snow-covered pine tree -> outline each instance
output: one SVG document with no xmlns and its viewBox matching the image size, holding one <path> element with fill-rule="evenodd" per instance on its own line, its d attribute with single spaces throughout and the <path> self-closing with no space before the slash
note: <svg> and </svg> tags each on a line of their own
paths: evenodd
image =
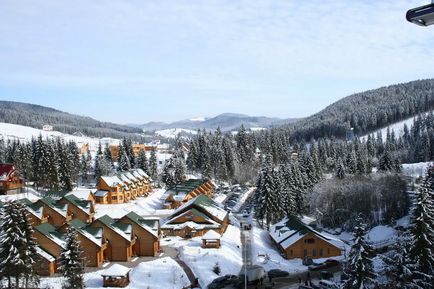
<svg viewBox="0 0 434 289">
<path fill-rule="evenodd" d="M 267 229 L 275 221 L 277 221 L 278 216 L 276 216 L 276 213 L 279 209 L 277 204 L 281 201 L 277 199 L 277 192 L 276 194 L 277 186 L 275 176 L 275 172 L 272 165 L 272 155 L 267 155 L 264 160 L 258 181 L 257 193 L 259 198 L 257 203 L 255 212 L 257 217 L 261 222 L 265 222 Z"/>
<path fill-rule="evenodd" d="M 72 181 L 70 168 L 71 168 L 70 164 L 70 160 L 68 156 L 64 142 L 59 138 L 58 137 L 56 144 L 56 151 L 58 162 L 57 160 L 58 165 L 59 181 L 59 189 L 63 191 L 71 191 L 73 188 L 73 181 Z"/>
<path fill-rule="evenodd" d="M 368 289 L 373 284 L 375 284 L 375 279 L 376 275 L 373 268 L 372 255 L 373 257 L 373 248 L 366 242 L 365 237 L 367 232 L 365 223 L 362 217 L 360 215 L 356 220 L 356 226 L 353 232 L 354 240 L 353 238 L 354 243 L 351 248 L 346 265 L 345 272 L 349 279 L 344 282 L 343 289 Z"/>
<path fill-rule="evenodd" d="M 184 157 L 183 159 L 182 154 L 177 153 L 176 152 L 175 157 L 173 160 L 173 180 L 175 185 L 182 183 L 186 178 L 186 167 Z"/>
<path fill-rule="evenodd" d="M 336 177 L 340 179 L 344 179 L 346 174 L 345 173 L 345 167 L 341 158 L 339 157 L 336 162 L 335 175 Z"/>
<path fill-rule="evenodd" d="M 395 165 L 390 152 L 391 151 L 385 150 L 379 161 L 379 170 L 382 171 L 390 171 L 394 170 Z"/>
<path fill-rule="evenodd" d="M 124 146 L 120 145 L 119 150 L 118 167 L 118 171 L 126 171 L 132 168 L 131 167 L 130 159 L 127 154 L 126 150 Z"/>
<path fill-rule="evenodd" d="M 173 170 L 174 172 L 174 166 L 173 161 L 174 163 L 173 157 L 166 162 L 166 163 L 161 174 L 161 181 L 165 184 L 166 188 L 170 188 L 176 185 L 175 178 L 174 180 L 174 175 Z"/>
<path fill-rule="evenodd" d="M 84 281 L 83 277 L 84 273 L 84 262 L 83 251 L 77 238 L 76 232 L 73 228 L 69 228 L 66 235 L 65 247 L 61 253 L 60 258 L 60 270 L 62 274 L 65 279 L 65 283 L 63 285 L 63 289 L 80 289 L 84 288 Z"/>
<path fill-rule="evenodd" d="M 430 166 L 423 182 L 419 189 L 415 192 L 411 217 L 410 236 L 410 249 L 409 251 L 412 264 L 413 274 L 413 282 L 422 288 L 431 288 L 432 284 L 434 284 L 434 196 L 433 192 L 434 182 L 434 167 Z"/>
<path fill-rule="evenodd" d="M 136 160 L 136 167 L 142 169 L 145 173 L 149 175 L 150 174 L 149 170 L 149 166 L 146 154 L 146 152 L 144 149 L 140 149 Z"/>
<path fill-rule="evenodd" d="M 7 279 L 8 284 L 8 288 L 19 288 L 19 281 L 20 275 L 26 271 L 26 265 L 23 257 L 26 244 L 26 237 L 20 223 L 22 217 L 19 206 L 17 202 L 6 202 L 0 211 L 0 279 Z"/>
<path fill-rule="evenodd" d="M 408 289 L 415 288 L 411 281 L 413 276 L 411 269 L 411 265 L 409 257 L 409 237 L 407 233 L 405 233 L 398 236 L 397 242 L 393 245 L 391 249 L 388 253 L 384 254 L 383 260 L 386 265 L 384 269 L 386 275 L 388 280 L 387 284 L 388 288 L 397 288 Z"/>
<path fill-rule="evenodd" d="M 154 148 L 151 152 L 150 156 L 149 165 L 149 170 L 150 176 L 153 180 L 157 180 L 158 178 L 158 171 L 157 158 L 156 151 Z"/>
<path fill-rule="evenodd" d="M 24 265 L 22 274 L 24 278 L 25 289 L 30 287 L 35 288 L 39 283 L 39 277 L 34 269 L 34 264 L 38 261 L 36 249 L 37 245 L 36 240 L 33 236 L 34 230 L 29 218 L 28 213 L 25 207 L 20 203 L 16 203 L 18 211 L 20 216 L 19 223 L 20 228 L 23 233 L 24 239 L 24 244 L 22 249 L 20 252 Z"/>
</svg>

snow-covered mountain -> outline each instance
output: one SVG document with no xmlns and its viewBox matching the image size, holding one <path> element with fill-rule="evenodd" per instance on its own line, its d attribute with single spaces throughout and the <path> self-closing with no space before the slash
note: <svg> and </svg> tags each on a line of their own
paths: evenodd
<svg viewBox="0 0 434 289">
<path fill-rule="evenodd" d="M 288 119 L 272 118 L 260 116 L 250 116 L 242 114 L 228 113 L 224 113 L 210 118 L 200 117 L 168 123 L 158 122 L 149 122 L 142 125 L 136 125 L 134 126 L 139 127 L 146 131 L 152 131 L 156 130 L 158 131 L 176 129 L 184 129 L 189 130 L 206 129 L 213 130 L 219 128 L 224 131 L 229 131 L 238 129 L 242 124 L 247 128 L 268 128 L 274 126 L 291 123 L 298 119 Z"/>
</svg>

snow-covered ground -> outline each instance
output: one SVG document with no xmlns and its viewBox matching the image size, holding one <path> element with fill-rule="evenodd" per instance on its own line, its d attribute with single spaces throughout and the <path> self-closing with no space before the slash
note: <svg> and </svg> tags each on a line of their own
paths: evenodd
<svg viewBox="0 0 434 289">
<path fill-rule="evenodd" d="M 141 263 L 136 267 L 131 270 L 130 274 L 131 284 L 126 288 L 131 289 L 178 289 L 190 285 L 188 278 L 183 269 L 170 257 L 163 258 L 148 262 Z M 101 270 L 96 272 L 88 273 L 84 274 L 85 284 L 86 288 L 93 289 L 98 289 L 103 288 L 103 280 L 101 275 L 105 270 Z M 40 288 L 62 289 L 62 278 L 42 278 Z"/>
<path fill-rule="evenodd" d="M 40 198 L 39 193 L 34 190 L 35 189 L 29 188 L 25 188 L 25 193 L 10 195 L 0 195 L 0 202 L 2 202 L 13 201 L 27 198 L 28 199 L 33 202 L 39 200 Z"/>
<path fill-rule="evenodd" d="M 407 176 L 409 176 L 413 178 L 417 178 L 422 177 L 426 174 L 426 170 L 428 165 L 433 164 L 433 162 L 419 162 L 421 163 L 403 164 L 402 165 L 402 173 Z"/>
<path fill-rule="evenodd" d="M 185 134 L 197 135 L 197 131 L 193 130 L 178 128 L 172 128 L 174 129 L 171 129 L 159 130 L 154 133 L 156 134 L 163 137 L 170 138 L 176 138 L 180 133 Z"/>
<path fill-rule="evenodd" d="M 37 137 L 40 135 L 45 138 L 50 137 L 60 137 L 67 141 L 75 141 L 79 147 L 84 144 L 89 144 L 91 151 L 96 151 L 100 140 L 101 139 L 82 136 L 77 136 L 66 134 L 56 131 L 42 131 L 44 130 L 25 126 L 6 123 L 0 123 L 0 137 L 2 137 L 6 140 L 10 139 L 11 140 L 30 141 L 33 137 Z M 118 142 L 120 140 L 113 140 Z"/>
<path fill-rule="evenodd" d="M 97 204 L 95 206 L 95 210 L 96 212 L 95 217 L 98 218 L 106 214 L 113 218 L 119 218 L 132 211 L 133 211 L 142 216 L 157 216 L 155 217 L 167 216 L 174 212 L 172 210 L 168 210 L 162 209 L 162 202 L 161 198 L 165 191 L 165 189 L 156 189 L 150 196 L 146 197 L 141 197 L 135 200 L 131 200 L 130 202 L 122 204 L 107 204 L 109 205 Z"/>
<path fill-rule="evenodd" d="M 220 277 L 213 272 L 214 265 L 218 263 L 221 270 L 220 276 L 223 276 L 227 274 L 236 275 L 240 272 L 242 266 L 241 249 L 240 230 L 238 226 L 229 225 L 221 240 L 221 249 L 205 249 L 201 248 L 202 241 L 200 237 L 194 238 L 188 241 L 175 242 L 173 246 L 178 247 L 180 252 L 180 257 L 192 270 L 195 276 L 199 278 L 199 282 L 202 288 L 206 288 L 213 280 Z"/>
</svg>

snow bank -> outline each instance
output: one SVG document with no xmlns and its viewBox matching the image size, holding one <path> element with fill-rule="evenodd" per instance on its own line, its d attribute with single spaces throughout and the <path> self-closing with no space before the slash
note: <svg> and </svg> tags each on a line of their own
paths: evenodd
<svg viewBox="0 0 434 289">
<path fill-rule="evenodd" d="M 389 242 L 393 242 L 396 238 L 397 233 L 396 230 L 391 227 L 382 225 L 374 227 L 366 234 L 366 240 L 374 245 L 377 244 Z"/>
<path fill-rule="evenodd" d="M 403 164 L 402 165 L 402 173 L 407 176 L 409 176 L 415 178 L 423 177 L 426 173 L 427 166 L 431 164 L 433 164 L 433 162 L 419 162 L 421 163 Z"/>
</svg>

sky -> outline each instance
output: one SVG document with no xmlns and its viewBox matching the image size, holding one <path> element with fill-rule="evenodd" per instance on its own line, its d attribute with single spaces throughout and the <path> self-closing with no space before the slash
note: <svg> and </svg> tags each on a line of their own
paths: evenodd
<svg viewBox="0 0 434 289">
<path fill-rule="evenodd" d="M 307 116 L 317 112 L 339 99 L 353 93 L 392 84 L 434 77 L 434 27 L 420 27 L 405 21 L 405 12 L 411 8 L 427 4 L 430 0 L 279 0 L 93 0 L 40 0 L 0 0 L 0 99 L 34 103 L 115 123 L 144 123 L 150 121 L 171 121 L 206 116 L 214 116 L 225 112 L 244 113 L 249 115 L 287 118 Z"/>
</svg>

